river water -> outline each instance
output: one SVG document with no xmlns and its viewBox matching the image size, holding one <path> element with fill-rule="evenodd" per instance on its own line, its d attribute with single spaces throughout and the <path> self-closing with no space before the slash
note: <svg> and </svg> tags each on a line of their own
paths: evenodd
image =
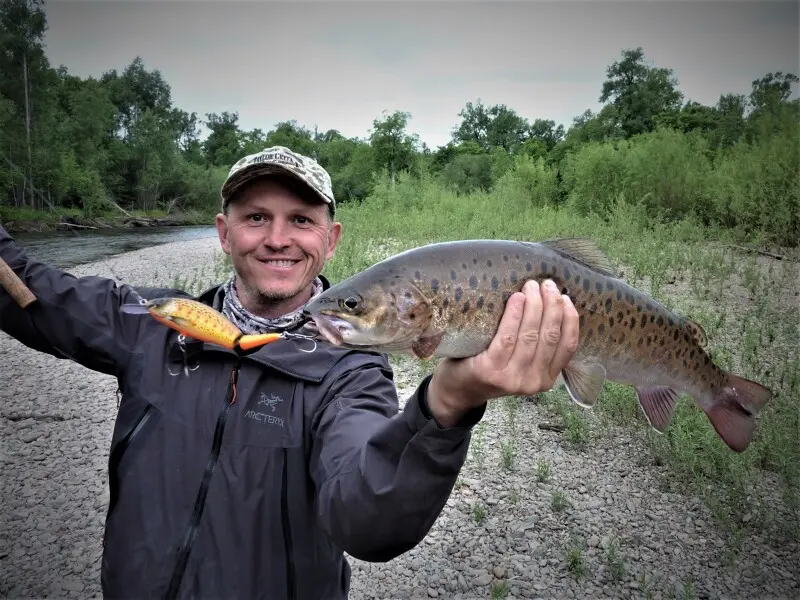
<svg viewBox="0 0 800 600">
<path fill-rule="evenodd" d="M 13 233 L 14 240 L 23 246 L 30 257 L 63 269 L 67 269 L 80 264 L 104 259 L 114 255 L 156 245 L 208 237 L 217 237 L 217 232 L 215 226 L 180 226 L 176 227 L 160 227 L 105 229 L 78 231 L 58 231 L 39 233 Z"/>
</svg>

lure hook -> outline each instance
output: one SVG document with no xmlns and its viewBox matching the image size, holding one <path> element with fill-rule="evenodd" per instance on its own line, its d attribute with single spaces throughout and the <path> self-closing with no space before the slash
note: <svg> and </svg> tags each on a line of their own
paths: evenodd
<svg viewBox="0 0 800 600">
<path fill-rule="evenodd" d="M 286 339 L 292 338 L 303 339 L 307 340 L 313 343 L 313 348 L 310 350 L 306 350 L 299 347 L 299 351 L 306 353 L 311 353 L 315 351 L 317 347 L 317 342 L 313 337 L 306 335 L 297 333 L 293 333 L 283 332 L 282 336 Z"/>
</svg>

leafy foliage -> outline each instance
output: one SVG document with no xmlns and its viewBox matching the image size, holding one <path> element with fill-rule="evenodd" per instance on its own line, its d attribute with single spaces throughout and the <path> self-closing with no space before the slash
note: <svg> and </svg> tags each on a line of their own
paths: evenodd
<svg viewBox="0 0 800 600">
<path fill-rule="evenodd" d="M 542 117 L 529 120 L 505 104 L 485 105 L 481 100 L 465 102 L 449 143 L 432 151 L 411 130 L 412 115 L 403 111 L 380 114 L 365 138 L 349 138 L 334 130 L 309 129 L 292 120 L 276 123 L 272 130 L 242 130 L 235 110 L 198 116 L 174 106 L 170 85 L 158 70 L 149 70 L 139 56 L 121 70 L 111 70 L 96 79 L 71 76 L 65 66 L 51 67 L 42 46 L 47 24 L 40 0 L 7 0 L 0 5 L 0 208 L 76 210 L 87 216 L 111 210 L 111 202 L 129 211 L 215 213 L 219 204 L 219 188 L 230 166 L 242 156 L 270 145 L 284 145 L 316 158 L 330 173 L 339 203 L 361 203 L 371 195 L 385 196 L 401 180 L 412 179 L 428 190 L 431 184 L 457 196 L 482 192 L 524 210 L 555 208 L 610 220 L 618 214 L 621 205 L 638 207 L 636 213 L 655 223 L 669 223 L 689 216 L 706 225 L 719 225 L 775 244 L 794 245 L 800 241 L 800 150 L 797 133 L 800 122 L 800 105 L 790 92 L 799 80 L 794 74 L 773 71 L 752 82 L 750 96 L 723 93 L 714 107 L 686 101 L 671 69 L 649 64 L 642 48 L 626 49 L 608 67 L 599 95 L 603 108 L 578 114 L 568 128 Z M 201 139 L 201 127 L 209 132 Z"/>
</svg>

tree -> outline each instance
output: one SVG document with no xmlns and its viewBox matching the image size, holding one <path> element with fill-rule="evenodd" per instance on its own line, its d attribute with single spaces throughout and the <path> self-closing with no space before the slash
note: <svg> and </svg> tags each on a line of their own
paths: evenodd
<svg viewBox="0 0 800 600">
<path fill-rule="evenodd" d="M 386 168 L 390 174 L 392 185 L 394 186 L 397 172 L 412 168 L 419 141 L 417 134 L 408 134 L 406 130 L 411 115 L 407 112 L 395 111 L 389 115 L 385 110 L 382 118 L 373 120 L 373 127 L 369 139 L 375 157 L 376 165 L 380 168 Z"/>
<path fill-rule="evenodd" d="M 599 102 L 609 102 L 614 107 L 616 120 L 626 138 L 637 134 L 652 131 L 655 127 L 655 117 L 661 113 L 680 109 L 684 95 L 677 89 L 678 82 L 672 75 L 672 70 L 664 68 L 656 68 L 645 65 L 642 47 L 622 51 L 622 60 L 613 63 L 607 70 L 607 79 L 603 84 Z"/>
</svg>

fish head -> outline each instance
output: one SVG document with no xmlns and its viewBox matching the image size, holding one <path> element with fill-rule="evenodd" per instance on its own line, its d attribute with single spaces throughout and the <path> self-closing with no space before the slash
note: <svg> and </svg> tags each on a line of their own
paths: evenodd
<svg viewBox="0 0 800 600">
<path fill-rule="evenodd" d="M 431 323 L 433 314 L 431 303 L 413 283 L 400 275 L 375 276 L 368 271 L 350 278 L 324 291 L 304 306 L 304 314 L 312 320 L 309 328 L 334 345 L 378 351 L 408 351 L 415 340 L 419 338 Z"/>
</svg>

